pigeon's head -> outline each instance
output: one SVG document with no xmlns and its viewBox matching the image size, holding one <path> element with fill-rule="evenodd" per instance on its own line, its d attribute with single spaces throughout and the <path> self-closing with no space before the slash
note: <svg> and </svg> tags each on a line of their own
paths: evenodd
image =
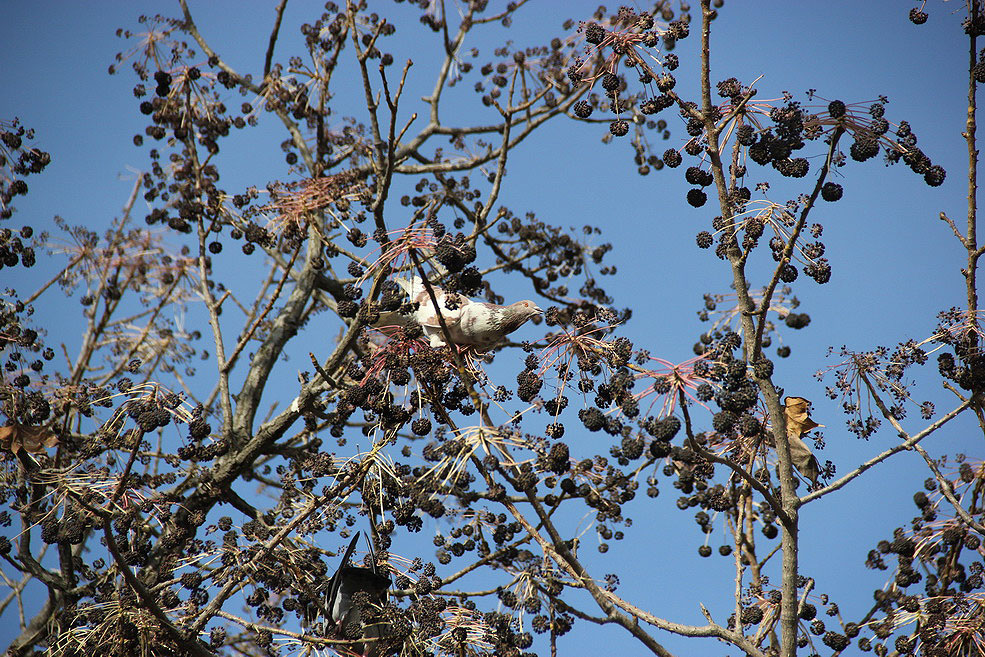
<svg viewBox="0 0 985 657">
<path fill-rule="evenodd" d="M 500 329 L 502 336 L 510 333 L 518 328 L 532 317 L 542 314 L 544 313 L 533 301 L 527 300 L 522 300 L 502 308 L 501 325 Z"/>
<path fill-rule="evenodd" d="M 526 319 L 538 315 L 543 314 L 543 310 L 536 305 L 532 300 L 524 300 L 515 303 L 511 306 L 517 314 L 522 315 Z"/>
</svg>

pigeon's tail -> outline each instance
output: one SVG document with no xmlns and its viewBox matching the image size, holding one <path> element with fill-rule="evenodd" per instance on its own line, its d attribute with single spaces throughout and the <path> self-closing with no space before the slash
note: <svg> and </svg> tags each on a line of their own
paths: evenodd
<svg viewBox="0 0 985 657">
<path fill-rule="evenodd" d="M 357 531 L 353 537 L 342 559 L 341 563 L 340 568 L 344 568 L 347 564 L 357 545 L 361 533 Z"/>
<path fill-rule="evenodd" d="M 413 301 L 419 298 L 425 298 L 429 297 L 424 281 L 416 274 L 409 278 L 399 277 L 395 277 L 393 280 L 409 297 Z M 445 293 L 436 283 L 431 283 L 431 288 L 435 295 L 439 297 Z"/>
<path fill-rule="evenodd" d="M 338 620 L 333 609 L 333 604 L 338 598 L 342 583 L 342 575 L 357 545 L 361 532 L 356 532 L 344 554 L 338 568 L 331 578 L 315 588 L 321 591 L 325 591 L 329 605 L 327 609 L 318 601 L 309 600 L 306 604 L 302 614 L 302 625 L 307 629 L 315 625 L 321 619 L 330 619 L 332 623 Z"/>
<path fill-rule="evenodd" d="M 423 282 L 419 276 L 414 275 L 409 279 L 402 277 L 395 277 L 394 281 L 412 300 L 416 298 L 418 294 L 424 291 L 425 289 Z"/>
</svg>

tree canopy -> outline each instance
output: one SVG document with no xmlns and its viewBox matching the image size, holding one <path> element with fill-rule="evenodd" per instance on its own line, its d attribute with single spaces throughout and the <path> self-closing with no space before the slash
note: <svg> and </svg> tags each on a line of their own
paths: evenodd
<svg viewBox="0 0 985 657">
<path fill-rule="evenodd" d="M 42 126 L 70 125 L 61 144 L 25 112 L 0 115 L 0 260 L 6 288 L 0 309 L 0 548 L 10 655 L 581 655 L 609 646 L 631 654 L 983 654 L 985 360 L 977 286 L 977 88 L 985 79 L 985 9 L 978 0 L 947 6 L 871 4 L 837 25 L 802 5 L 779 17 L 765 3 L 659 1 L 630 8 L 561 3 L 463 1 L 279 3 L 202 7 L 178 0 L 171 14 L 111 17 L 120 24 L 109 68 L 80 56 L 69 74 L 127 91 L 91 111 L 92 92 L 28 102 Z M 127 192 L 112 200 L 99 185 L 68 195 L 74 181 L 125 166 L 73 141 L 89 128 L 112 154 L 123 142 L 140 163 L 126 175 Z M 34 89 L 52 55 L 31 53 L 7 87 Z M 923 33 L 942 46 L 929 52 L 910 47 Z M 103 22 L 105 8 L 75 9 Z M 243 27 L 229 13 L 256 12 Z"/>
</svg>

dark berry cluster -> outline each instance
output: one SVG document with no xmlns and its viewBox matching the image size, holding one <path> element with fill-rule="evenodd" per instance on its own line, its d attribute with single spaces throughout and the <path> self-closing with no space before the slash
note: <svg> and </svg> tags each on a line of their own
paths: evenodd
<svg viewBox="0 0 985 657">
<path fill-rule="evenodd" d="M 7 268 L 14 268 L 19 264 L 26 268 L 33 267 L 36 262 L 35 250 L 32 242 L 33 230 L 30 226 L 24 226 L 16 233 L 8 228 L 0 229 L 0 269 Z"/>
<path fill-rule="evenodd" d="M 604 95 L 590 94 L 587 99 L 578 101 L 572 108 L 573 116 L 588 119 L 596 109 L 612 112 L 616 117 L 609 125 L 610 137 L 623 137 L 634 131 L 633 145 L 638 172 L 642 175 L 663 167 L 661 160 L 650 150 L 649 141 L 642 137 L 645 130 L 657 131 L 665 140 L 670 136 L 666 121 L 656 121 L 647 118 L 675 104 L 677 98 L 672 94 L 676 81 L 671 73 L 678 65 L 676 56 L 669 54 L 660 62 L 653 53 L 659 47 L 665 50 L 671 50 L 678 40 L 688 37 L 690 16 L 685 12 L 674 21 L 674 11 L 665 5 L 659 14 L 667 23 L 665 27 L 658 27 L 652 14 L 642 13 L 623 7 L 613 15 L 605 16 L 603 11 L 595 12 L 595 20 L 580 24 L 579 30 L 588 46 L 585 56 L 578 56 L 566 71 L 566 79 L 574 88 L 597 85 Z M 620 73 L 620 68 L 638 73 L 638 80 L 644 89 L 635 93 L 631 92 L 626 77 Z M 629 111 L 632 120 L 623 117 Z"/>
<path fill-rule="evenodd" d="M 896 131 L 896 138 L 893 149 L 887 151 L 887 160 L 892 163 L 902 160 L 913 172 L 924 177 L 925 182 L 930 186 L 940 186 L 945 181 L 946 171 L 939 165 L 935 165 L 931 160 L 917 145 L 917 137 L 909 123 L 901 120 Z M 877 144 L 866 148 L 878 149 Z"/>
<path fill-rule="evenodd" d="M 938 369 L 942 377 L 963 389 L 976 392 L 985 389 L 985 351 L 974 333 L 955 331 L 955 325 L 961 326 L 961 315 L 953 310 L 941 314 L 941 321 L 938 334 L 938 342 L 950 347 L 951 351 L 943 351 L 937 356 Z M 905 362 L 904 367 L 910 364 Z"/>
<path fill-rule="evenodd" d="M 52 160 L 49 153 L 27 144 L 35 139 L 34 131 L 25 127 L 19 120 L 15 119 L 11 122 L 0 121 L 0 220 L 10 219 L 14 211 L 12 201 L 17 196 L 25 196 L 28 192 L 28 186 L 25 177 L 42 172 Z"/>
<path fill-rule="evenodd" d="M 928 14 L 918 8 L 912 8 L 909 13 L 909 18 L 914 24 L 919 25 L 925 24 L 928 18 Z"/>
</svg>

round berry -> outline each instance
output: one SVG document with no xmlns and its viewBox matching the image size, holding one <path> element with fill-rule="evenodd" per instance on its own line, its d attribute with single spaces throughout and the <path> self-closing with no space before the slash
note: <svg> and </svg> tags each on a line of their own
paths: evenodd
<svg viewBox="0 0 985 657">
<path fill-rule="evenodd" d="M 695 188 L 688 191 L 687 198 L 688 203 L 694 207 L 701 207 L 707 202 L 707 194 L 699 188 Z"/>
<path fill-rule="evenodd" d="M 593 109 L 590 103 L 584 100 L 583 100 L 576 103 L 573 108 L 575 115 L 580 118 L 587 118 L 591 116 Z"/>
<path fill-rule="evenodd" d="M 925 182 L 930 186 L 939 186 L 945 181 L 946 172 L 940 165 L 933 165 L 924 175 Z"/>
<path fill-rule="evenodd" d="M 843 194 L 843 189 L 841 185 L 831 182 L 827 182 L 822 186 L 821 195 L 825 201 L 832 202 L 839 200 Z"/>
<path fill-rule="evenodd" d="M 604 39 L 606 32 L 598 23 L 592 22 L 587 25 L 585 29 L 585 39 L 588 43 L 595 44 L 599 44 Z"/>
<path fill-rule="evenodd" d="M 796 267 L 790 264 L 786 264 L 781 268 L 779 279 L 786 283 L 792 283 L 798 278 L 798 271 Z"/>
</svg>

